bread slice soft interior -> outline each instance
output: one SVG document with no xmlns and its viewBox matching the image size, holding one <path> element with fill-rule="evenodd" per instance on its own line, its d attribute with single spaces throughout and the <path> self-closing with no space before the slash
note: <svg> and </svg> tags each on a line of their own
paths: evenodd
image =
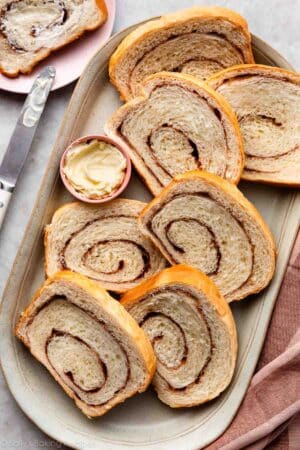
<svg viewBox="0 0 300 450">
<path fill-rule="evenodd" d="M 49 278 L 36 293 L 29 305 L 21 316 L 15 330 L 16 335 L 28 347 L 35 358 L 43 364 L 54 378 L 85 415 L 89 417 L 101 416 L 115 406 L 133 395 L 146 389 L 150 382 L 155 370 L 155 356 L 148 338 L 135 321 L 118 302 L 96 283 L 81 275 L 68 271 L 62 271 Z"/>
<path fill-rule="evenodd" d="M 191 171 L 177 177 L 154 199 L 145 208 L 140 215 L 139 221 L 141 230 L 146 236 L 150 237 L 171 264 L 183 263 L 193 266 L 207 274 L 215 283 L 224 297 L 229 302 L 242 299 L 252 294 L 259 292 L 268 285 L 273 275 L 275 267 L 275 244 L 269 228 L 256 208 L 247 200 L 239 189 L 231 183 L 215 175 L 202 171 Z"/>
<path fill-rule="evenodd" d="M 117 292 L 124 292 L 165 267 L 166 261 L 150 240 L 141 233 L 138 226 L 138 215 L 147 204 L 136 200 L 118 198 L 107 203 L 99 205 L 84 204 L 83 202 L 76 202 L 63 205 L 54 213 L 51 223 L 45 227 L 45 267 L 47 276 L 52 276 L 55 272 L 65 269 L 80 273 L 98 282 L 106 289 Z"/>
<path fill-rule="evenodd" d="M 140 25 L 123 40 L 110 59 L 109 72 L 111 80 L 126 101 L 138 94 L 141 82 L 148 76 L 157 72 L 166 71 L 180 72 L 196 76 L 201 79 L 205 79 L 213 73 L 230 66 L 238 64 L 254 62 L 251 46 L 251 37 L 245 19 L 235 12 L 226 8 L 215 6 L 199 6 L 168 14 Z"/>
<path fill-rule="evenodd" d="M 0 72 L 9 77 L 17 77 L 20 73 L 25 74 L 30 73 L 36 64 L 47 57 L 50 53 L 61 48 L 80 37 L 85 31 L 94 30 L 103 24 L 107 17 L 107 8 L 104 0 L 20 0 L 16 1 L 0 0 Z"/>
<path fill-rule="evenodd" d="M 237 350 L 237 339 L 235 323 L 229 306 L 214 284 L 208 277 L 198 270 L 186 265 L 178 265 L 164 270 L 139 286 L 129 291 L 122 297 L 121 302 L 150 338 L 157 358 L 157 368 L 153 380 L 153 384 L 161 401 L 174 408 L 195 406 L 208 401 L 216 397 L 229 385 L 234 372 Z"/>
<path fill-rule="evenodd" d="M 212 87 L 226 98 L 236 113 L 243 137 L 246 160 L 242 178 L 252 181 L 291 186 L 300 186 L 300 123 L 299 115 L 300 107 L 300 75 L 296 73 L 280 68 L 255 64 L 236 66 L 217 73 L 208 80 Z"/>
<path fill-rule="evenodd" d="M 108 120 L 105 125 L 105 130 L 108 135 L 118 141 L 128 152 L 135 167 L 148 186 L 152 193 L 156 195 L 171 181 L 173 177 L 189 170 L 201 169 L 214 173 L 227 179 L 236 184 L 239 180 L 244 166 L 243 142 L 237 120 L 233 111 L 223 96 L 219 95 L 205 83 L 190 75 L 178 73 L 163 72 L 152 75 L 142 83 L 143 91 L 141 96 L 135 98 L 119 108 Z"/>
</svg>

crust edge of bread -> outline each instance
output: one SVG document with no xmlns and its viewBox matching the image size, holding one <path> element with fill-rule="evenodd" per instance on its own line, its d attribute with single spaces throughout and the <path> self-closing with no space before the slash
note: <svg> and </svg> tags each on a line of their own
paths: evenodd
<svg viewBox="0 0 300 450">
<path fill-rule="evenodd" d="M 214 89 L 218 88 L 224 81 L 246 72 L 254 75 L 262 73 L 263 74 L 272 74 L 273 78 L 283 79 L 287 79 L 292 82 L 300 86 L 300 75 L 290 70 L 279 67 L 252 63 L 254 64 L 241 64 L 229 67 L 216 73 L 212 75 L 207 79 L 207 83 Z"/>
<path fill-rule="evenodd" d="M 94 0 L 97 6 L 101 13 L 98 22 L 90 26 L 86 26 L 80 30 L 74 35 L 68 38 L 67 38 L 65 42 L 54 47 L 48 48 L 44 48 L 38 51 L 35 59 L 32 60 L 32 62 L 27 64 L 25 69 L 21 67 L 13 71 L 8 71 L 0 62 L 0 73 L 8 78 L 16 78 L 20 75 L 29 75 L 33 70 L 38 63 L 44 60 L 53 53 L 67 46 L 73 42 L 77 40 L 87 32 L 95 30 L 101 26 L 106 21 L 108 16 L 108 12 L 107 7 L 104 0 Z"/>
<path fill-rule="evenodd" d="M 115 132 L 123 118 L 131 108 L 135 105 L 148 99 L 152 90 L 151 85 L 159 82 L 159 80 L 170 80 L 183 86 L 188 84 L 189 86 L 199 90 L 199 92 L 204 91 L 216 102 L 220 110 L 226 115 L 234 130 L 234 134 L 237 141 L 239 156 L 239 165 L 237 177 L 230 182 L 238 184 L 242 175 L 245 159 L 243 141 L 237 118 L 234 112 L 225 97 L 219 94 L 209 85 L 191 75 L 171 72 L 158 72 L 146 78 L 142 84 L 141 89 L 141 95 L 130 100 L 117 109 L 106 122 L 104 128 L 107 135 L 112 137 L 126 147 L 134 164 L 135 168 L 153 195 L 159 195 L 161 189 L 157 188 L 152 185 L 151 181 L 147 180 L 147 169 L 140 165 L 138 161 L 132 153 L 130 147 Z"/>
<path fill-rule="evenodd" d="M 74 400 L 76 405 L 88 418 L 101 416 L 118 404 L 123 402 L 134 394 L 144 392 L 150 384 L 155 372 L 156 366 L 156 358 L 151 343 L 146 335 L 136 322 L 119 302 L 111 297 L 108 292 L 93 281 L 82 275 L 67 270 L 58 272 L 51 277 L 49 277 L 35 293 L 29 304 L 21 315 L 14 329 L 15 336 L 22 341 L 30 351 L 30 345 L 24 333 L 27 322 L 34 310 L 36 301 L 38 300 L 44 288 L 53 283 L 59 281 L 71 282 L 81 289 L 87 292 L 90 297 L 110 314 L 119 322 L 119 326 L 125 328 L 125 332 L 128 333 L 135 344 L 140 356 L 144 361 L 147 372 L 147 376 L 144 383 L 139 389 L 128 392 L 124 398 L 119 399 L 115 397 L 110 400 L 108 404 L 96 406 L 90 406 L 78 398 L 71 389 L 61 382 L 60 377 L 51 372 L 51 374 L 69 397 Z M 36 355 L 33 355 L 37 360 L 43 364 Z"/>
<path fill-rule="evenodd" d="M 258 293 L 268 285 L 274 275 L 276 258 L 277 253 L 274 238 L 266 223 L 259 212 L 255 207 L 234 184 L 216 175 L 200 170 L 193 170 L 177 176 L 164 188 L 160 194 L 150 201 L 140 214 L 138 219 L 141 230 L 144 234 L 150 238 L 159 249 L 166 259 L 172 264 L 168 254 L 164 248 L 157 239 L 155 239 L 143 224 L 143 218 L 153 206 L 160 204 L 174 187 L 182 182 L 182 181 L 200 178 L 209 184 L 218 188 L 225 192 L 225 194 L 235 201 L 253 217 L 259 225 L 264 236 L 269 244 L 271 257 L 271 264 L 265 278 L 265 282 L 261 285 L 259 285 L 249 293 L 246 297 Z M 245 296 L 237 297 L 230 301 L 239 301 L 245 298 Z"/>
<path fill-rule="evenodd" d="M 126 101 L 130 99 L 131 97 L 130 93 L 126 92 L 119 84 L 116 77 L 116 68 L 118 64 L 126 55 L 127 49 L 143 40 L 145 35 L 150 35 L 158 30 L 170 28 L 176 23 L 185 22 L 194 18 L 202 18 L 213 17 L 217 19 L 225 19 L 233 23 L 241 29 L 243 33 L 247 38 L 248 45 L 247 50 L 247 54 L 249 62 L 254 62 L 254 59 L 251 46 L 251 37 L 246 20 L 239 14 L 232 10 L 221 6 L 196 6 L 164 15 L 156 19 L 150 20 L 140 25 L 123 39 L 111 57 L 109 63 L 109 74 L 111 83 L 116 87 L 120 94 L 122 99 Z"/>
<path fill-rule="evenodd" d="M 237 333 L 235 322 L 230 307 L 213 282 L 207 275 L 197 269 L 184 264 L 179 264 L 165 269 L 144 282 L 137 287 L 132 289 L 122 296 L 120 302 L 126 309 L 135 304 L 139 303 L 144 295 L 154 289 L 174 282 L 191 286 L 204 293 L 217 312 L 220 318 L 226 325 L 229 332 L 232 346 L 232 355 L 230 375 L 233 376 L 236 362 L 238 348 Z M 184 405 L 171 402 L 167 404 L 172 408 L 193 407 L 207 402 L 220 395 L 223 389 L 215 395 L 204 398 L 199 404 L 199 401 L 192 401 Z"/>
</svg>

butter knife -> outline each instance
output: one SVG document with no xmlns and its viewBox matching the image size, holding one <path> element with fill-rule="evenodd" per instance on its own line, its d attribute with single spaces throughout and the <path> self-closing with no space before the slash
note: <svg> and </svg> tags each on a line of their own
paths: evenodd
<svg viewBox="0 0 300 450">
<path fill-rule="evenodd" d="M 54 67 L 48 66 L 37 76 L 27 97 L 24 104 L 8 146 L 1 163 L 0 168 L 0 229 L 3 222 L 14 189 L 25 162 L 33 140 L 36 129 L 43 111 L 54 80 L 56 72 Z"/>
</svg>

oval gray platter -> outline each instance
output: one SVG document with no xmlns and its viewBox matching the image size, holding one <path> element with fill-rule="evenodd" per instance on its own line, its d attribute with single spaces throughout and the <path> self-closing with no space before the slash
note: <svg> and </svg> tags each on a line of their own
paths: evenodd
<svg viewBox="0 0 300 450">
<path fill-rule="evenodd" d="M 238 329 L 239 347 L 236 371 L 231 385 L 218 399 L 205 405 L 189 409 L 173 410 L 159 402 L 152 390 L 136 396 L 117 407 L 102 418 L 91 420 L 85 418 L 47 372 L 15 338 L 12 331 L 21 311 L 25 308 L 35 290 L 44 279 L 43 262 L 43 228 L 51 219 L 52 214 L 59 205 L 71 199 L 63 187 L 58 175 L 60 156 L 70 142 L 81 135 L 103 132 L 103 122 L 120 104 L 118 94 L 109 83 L 107 73 L 108 60 L 118 43 L 135 27 L 131 27 L 116 35 L 95 55 L 86 68 L 77 85 L 67 110 L 40 189 L 36 203 L 8 281 L 2 302 L 0 351 L 3 369 L 9 388 L 22 409 L 34 423 L 50 436 L 76 449 L 122 450 L 135 448 L 153 450 L 162 448 L 172 450 L 176 448 L 187 450 L 203 448 L 224 432 L 234 416 L 243 398 L 257 362 L 299 223 L 300 196 L 296 191 L 257 184 L 241 183 L 240 187 L 251 201 L 256 205 L 273 231 L 277 243 L 278 253 L 276 273 L 270 286 L 262 293 L 232 306 Z M 253 48 L 257 62 L 291 69 L 290 65 L 275 51 L 253 35 Z M 147 201 L 152 197 L 135 174 L 123 196 Z"/>
</svg>

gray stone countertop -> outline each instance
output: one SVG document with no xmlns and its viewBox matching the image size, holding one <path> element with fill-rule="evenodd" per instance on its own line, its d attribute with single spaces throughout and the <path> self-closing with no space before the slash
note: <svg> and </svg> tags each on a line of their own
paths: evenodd
<svg viewBox="0 0 300 450">
<path fill-rule="evenodd" d="M 218 0 L 213 1 L 169 0 L 116 0 L 117 6 L 114 33 L 141 20 L 194 5 L 207 4 L 226 6 L 235 10 L 246 18 L 252 32 L 267 42 L 283 55 L 293 65 L 296 70 L 300 70 L 300 56 L 299 52 L 300 34 L 300 0 Z M 0 235 L 0 292 L 2 293 L 20 242 L 33 207 L 40 183 L 65 110 L 75 85 L 74 83 L 51 94 L 49 100 L 37 131 L 36 136 L 20 180 L 14 194 L 8 214 Z M 21 411 L 8 390 L 4 380 L 0 372 L 0 448 L 6 449 L 15 448 L 30 449 L 43 448 L 67 448 L 42 433 Z M 0 159 L 5 150 L 14 127 L 25 96 L 0 91 Z"/>
</svg>

